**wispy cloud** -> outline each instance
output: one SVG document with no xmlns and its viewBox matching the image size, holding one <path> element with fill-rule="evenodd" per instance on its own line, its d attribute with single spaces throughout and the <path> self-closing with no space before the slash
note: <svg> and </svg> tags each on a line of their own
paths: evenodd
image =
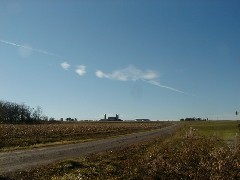
<svg viewBox="0 0 240 180">
<path fill-rule="evenodd" d="M 63 69 L 68 70 L 70 66 L 71 65 L 66 62 L 64 62 L 60 64 Z"/>
<path fill-rule="evenodd" d="M 147 80 L 152 80 L 158 78 L 158 76 L 159 76 L 157 72 L 152 70 L 143 70 L 139 69 L 132 65 L 129 65 L 127 68 L 116 70 L 111 73 L 104 73 L 103 71 L 99 70 L 96 71 L 96 76 L 100 78 L 106 78 L 114 80 L 127 81 Z"/>
<path fill-rule="evenodd" d="M 140 80 L 153 85 L 163 88 L 173 91 L 181 93 L 185 93 L 184 92 L 172 87 L 164 85 L 161 84 L 158 79 L 159 79 L 159 75 L 156 71 L 150 70 L 142 70 L 132 65 L 129 65 L 127 68 L 121 69 L 116 70 L 111 73 L 106 73 L 100 70 L 95 71 L 95 75 L 99 78 L 105 78 L 113 80 L 126 81 L 135 81 Z"/>
<path fill-rule="evenodd" d="M 108 75 L 107 75 L 103 72 L 101 70 L 97 70 L 95 73 L 95 75 L 99 78 L 108 78 Z"/>
<path fill-rule="evenodd" d="M 80 76 L 83 76 L 86 72 L 86 66 L 82 65 L 80 65 L 76 67 L 78 68 L 74 71 Z"/>
</svg>

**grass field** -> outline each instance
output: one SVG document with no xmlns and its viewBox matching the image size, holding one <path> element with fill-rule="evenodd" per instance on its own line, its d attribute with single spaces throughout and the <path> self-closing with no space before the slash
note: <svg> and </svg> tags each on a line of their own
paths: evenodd
<svg viewBox="0 0 240 180">
<path fill-rule="evenodd" d="M 213 122 L 198 122 L 184 123 L 184 127 L 174 135 L 166 139 L 158 138 L 145 142 L 139 143 L 113 150 L 92 155 L 93 156 L 81 157 L 67 160 L 41 168 L 35 169 L 25 172 L 18 172 L 9 176 L 9 178 L 16 179 L 60 179 L 64 180 L 71 179 L 143 179 L 229 179 L 240 179 L 240 147 L 238 138 L 238 144 L 230 145 L 225 140 L 236 139 L 236 133 L 240 131 L 237 126 L 240 123 L 236 121 L 223 121 L 219 122 L 215 121 Z"/>
<path fill-rule="evenodd" d="M 240 121 L 205 121 L 203 122 L 191 122 L 187 123 L 187 127 L 191 126 L 192 127 L 198 130 L 199 135 L 208 136 L 215 136 L 226 141 L 228 143 L 233 143 L 236 138 L 236 136 L 238 136 L 240 132 L 238 125 L 239 123 L 240 125 Z"/>
</svg>

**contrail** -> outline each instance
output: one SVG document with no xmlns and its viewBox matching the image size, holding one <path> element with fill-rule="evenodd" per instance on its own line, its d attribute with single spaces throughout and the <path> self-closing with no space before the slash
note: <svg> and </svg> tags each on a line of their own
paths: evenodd
<svg viewBox="0 0 240 180">
<path fill-rule="evenodd" d="M 160 83 L 154 80 L 150 80 L 148 81 L 144 80 L 144 81 L 153 85 L 155 85 L 159 87 L 168 89 L 176 92 L 183 93 L 185 94 L 185 92 L 179 90 L 172 87 L 171 87 L 164 85 L 160 84 Z"/>
<path fill-rule="evenodd" d="M 2 43 L 10 45 L 19 47 L 30 50 L 36 52 L 43 54 L 52 56 L 56 57 L 61 58 L 61 57 L 53 53 L 43 50 L 30 47 L 26 46 L 11 42 L 0 39 L 0 43 L 1 41 Z"/>
</svg>

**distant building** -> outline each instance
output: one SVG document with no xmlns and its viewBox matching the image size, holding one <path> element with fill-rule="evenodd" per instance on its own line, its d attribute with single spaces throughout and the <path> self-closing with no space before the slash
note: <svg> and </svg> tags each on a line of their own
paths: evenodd
<svg viewBox="0 0 240 180">
<path fill-rule="evenodd" d="M 137 122 L 149 122 L 151 120 L 149 119 L 136 119 Z"/>
<path fill-rule="evenodd" d="M 108 117 L 108 119 L 105 113 L 104 115 L 104 119 L 100 119 L 99 121 L 121 121 L 123 120 L 119 119 L 119 114 L 115 114 L 117 115 L 114 117 Z"/>
</svg>

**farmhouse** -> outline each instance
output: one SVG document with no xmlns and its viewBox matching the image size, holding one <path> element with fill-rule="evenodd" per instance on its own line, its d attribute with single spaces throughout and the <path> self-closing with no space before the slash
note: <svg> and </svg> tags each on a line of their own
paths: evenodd
<svg viewBox="0 0 240 180">
<path fill-rule="evenodd" d="M 119 119 L 119 114 L 115 114 L 117 115 L 114 117 L 108 117 L 108 119 L 105 113 L 104 115 L 104 119 L 100 119 L 99 121 L 121 121 L 123 120 Z"/>
</svg>

